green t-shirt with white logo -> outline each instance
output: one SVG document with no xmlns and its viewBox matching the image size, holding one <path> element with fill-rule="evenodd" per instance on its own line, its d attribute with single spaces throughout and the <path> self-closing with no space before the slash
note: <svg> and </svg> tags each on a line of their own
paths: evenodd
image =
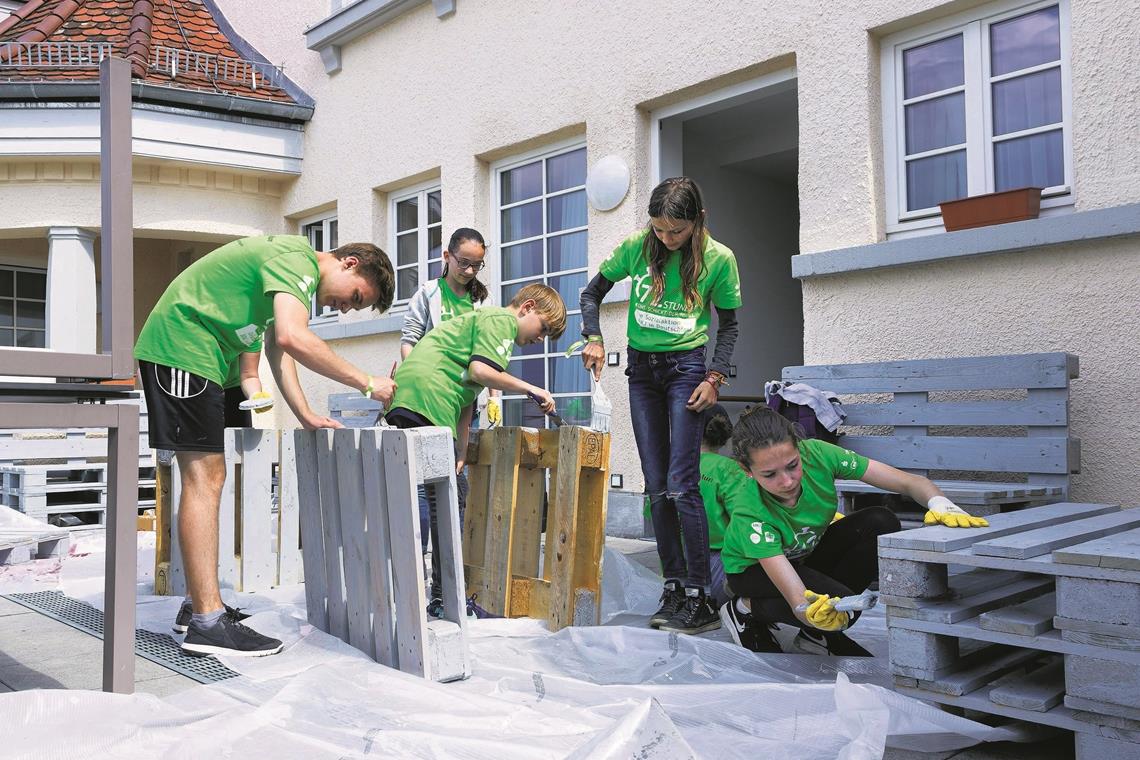
<svg viewBox="0 0 1140 760">
<path fill-rule="evenodd" d="M 440 306 L 440 321 L 445 322 L 460 315 L 475 310 L 475 305 L 469 292 L 461 296 L 456 295 L 444 279 L 440 277 L 438 284 L 441 299 Z"/>
<path fill-rule="evenodd" d="M 629 277 L 633 278 L 627 328 L 629 347 L 645 352 L 680 351 L 693 349 L 707 343 L 711 314 L 710 305 L 725 309 L 738 309 L 741 305 L 740 283 L 736 260 L 731 250 L 707 235 L 704 250 L 704 272 L 698 276 L 697 287 L 701 302 L 690 308 L 685 305 L 680 268 L 681 250 L 671 252 L 664 267 L 664 287 L 661 298 L 654 304 L 652 295 L 653 283 L 642 248 L 647 235 L 652 234 L 650 230 L 644 229 L 632 235 L 620 244 L 600 266 L 600 273 L 614 283 Z"/>
<path fill-rule="evenodd" d="M 866 472 L 869 460 L 853 451 L 816 439 L 800 441 L 798 448 L 802 465 L 801 496 L 794 507 L 785 506 L 751 479 L 728 496 L 731 519 L 724 538 L 722 558 L 726 573 L 733 574 L 743 572 L 758 560 L 783 554 L 790 559 L 802 558 L 811 553 L 831 522 L 837 509 L 838 501 L 835 479 L 861 479 Z"/>
<path fill-rule="evenodd" d="M 739 486 L 738 481 L 743 480 L 751 483 L 752 481 L 736 461 L 714 452 L 702 452 L 700 458 L 700 481 L 699 488 L 708 518 L 709 548 L 714 551 L 721 551 L 725 529 L 730 522 L 729 504 L 726 495 L 732 493 Z"/>
<path fill-rule="evenodd" d="M 307 307 L 316 291 L 319 275 L 316 253 L 303 236 L 273 235 L 236 240 L 221 247 L 195 262 L 177 276 L 163 294 L 145 322 L 135 347 L 134 358 L 189 371 L 223 386 L 240 353 L 261 350 L 263 333 L 273 321 L 273 298 L 278 291 L 292 294 Z"/>
<path fill-rule="evenodd" d="M 441 323 L 424 335 L 396 371 L 395 380 L 397 387 L 391 406 L 416 412 L 439 426 L 450 427 L 456 436 L 461 410 L 474 401 L 483 387 L 469 379 L 468 366 L 472 361 L 478 359 L 499 370 L 505 370 L 513 352 L 518 331 L 518 319 L 511 311 L 501 307 L 487 307 L 468 312 Z"/>
</svg>

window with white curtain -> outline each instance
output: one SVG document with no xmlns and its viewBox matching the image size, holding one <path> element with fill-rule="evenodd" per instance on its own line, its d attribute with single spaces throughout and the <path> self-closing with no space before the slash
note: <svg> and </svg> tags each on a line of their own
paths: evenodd
<svg viewBox="0 0 1140 760">
<path fill-rule="evenodd" d="M 442 231 L 441 188 L 436 185 L 410 190 L 392 197 L 390 204 L 390 217 L 392 221 L 392 249 L 395 253 L 394 260 L 396 283 L 395 304 L 406 304 L 416 292 L 421 283 L 440 277 L 442 268 Z"/>
<path fill-rule="evenodd" d="M 307 238 L 309 243 L 315 251 L 330 251 L 338 247 L 338 224 L 336 215 L 327 215 L 322 217 L 312 217 L 301 221 L 301 234 Z M 337 312 L 327 307 L 317 306 L 315 294 L 310 305 L 310 322 L 317 321 L 328 321 L 336 318 Z"/>
<path fill-rule="evenodd" d="M 11 266 L 0 266 L 0 346 L 28 348 L 46 348 L 46 270 Z"/>
<path fill-rule="evenodd" d="M 591 416 L 589 379 L 579 355 L 565 356 L 564 351 L 581 336 L 580 294 L 588 279 L 586 175 L 586 148 L 580 144 L 512 160 L 496 167 L 493 178 L 497 228 L 496 233 L 501 304 L 506 305 L 523 286 L 540 282 L 557 290 L 568 308 L 567 329 L 560 339 L 517 348 L 507 371 L 529 383 L 547 388 L 554 396 L 559 414 L 571 423 L 588 424 Z M 504 425 L 546 426 L 545 416 L 535 403 L 523 396 L 504 394 Z"/>
<path fill-rule="evenodd" d="M 1069 0 L 1045 2 L 990 5 L 956 17 L 885 38 L 882 48 L 888 232 L 938 224 L 940 202 L 992 192 L 1025 187 L 1042 187 L 1045 207 L 1071 203 L 1071 94 L 1069 71 Z"/>
</svg>

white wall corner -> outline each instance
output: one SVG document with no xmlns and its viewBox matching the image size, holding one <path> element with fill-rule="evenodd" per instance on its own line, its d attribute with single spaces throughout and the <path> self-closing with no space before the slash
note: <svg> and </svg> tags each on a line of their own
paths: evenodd
<svg viewBox="0 0 1140 760">
<path fill-rule="evenodd" d="M 98 291 L 96 281 L 94 246 L 95 233 L 82 228 L 61 226 L 48 228 L 49 252 L 47 283 L 46 326 L 47 347 L 53 350 L 80 353 L 96 353 L 96 324 Z"/>
</svg>

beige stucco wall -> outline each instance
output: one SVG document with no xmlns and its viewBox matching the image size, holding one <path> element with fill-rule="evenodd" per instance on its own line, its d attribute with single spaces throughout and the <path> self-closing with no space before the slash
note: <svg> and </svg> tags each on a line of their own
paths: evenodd
<svg viewBox="0 0 1140 760">
<path fill-rule="evenodd" d="M 316 53 L 305 49 L 302 30 L 326 16 L 327 0 L 284 0 L 273 15 L 240 0 L 219 0 L 234 27 L 317 98 L 317 112 L 307 129 L 304 173 L 282 196 L 286 216 L 334 203 L 338 211 L 341 240 L 374 239 L 387 246 L 386 192 L 434 173 L 442 178 L 444 230 L 464 225 L 490 230 L 490 162 L 573 135 L 584 135 L 591 161 L 614 152 L 630 163 L 633 185 L 624 203 L 611 212 L 589 212 L 591 268 L 627 233 L 643 223 L 649 184 L 649 112 L 794 63 L 798 76 L 800 250 L 809 253 L 883 240 L 883 175 L 878 38 L 882 35 L 983 3 L 881 0 L 855 4 L 820 2 L 566 2 L 460 1 L 455 14 L 440 21 L 427 3 L 343 48 L 343 70 L 327 76 Z M 1081 354 L 1082 378 L 1074 388 L 1074 425 L 1084 438 L 1085 465 L 1075 497 L 1140 502 L 1140 492 L 1120 466 L 1134 453 L 1140 413 L 1127 409 L 1108 426 L 1091 417 L 1096 393 L 1126 393 L 1135 383 L 1139 361 L 1126 347 L 1135 344 L 1135 291 L 1125 287 L 1139 262 L 1135 242 L 1124 241 L 814 280 L 804 283 L 805 361 L 813 362 L 1066 349 Z M 1127 4 L 1083 0 L 1072 8 L 1073 150 L 1076 210 L 1103 208 L 1140 200 L 1140 154 L 1136 142 L 1140 20 Z M 625 405 L 624 379 L 614 378 L 610 395 L 615 401 L 614 467 L 636 488 L 638 467 Z M 397 352 L 394 336 L 341 341 L 336 349 L 366 367 L 385 372 Z M 624 348 L 623 307 L 610 306 L 602 321 L 611 349 Z M 341 388 L 306 374 L 303 381 L 315 401 Z"/>
</svg>

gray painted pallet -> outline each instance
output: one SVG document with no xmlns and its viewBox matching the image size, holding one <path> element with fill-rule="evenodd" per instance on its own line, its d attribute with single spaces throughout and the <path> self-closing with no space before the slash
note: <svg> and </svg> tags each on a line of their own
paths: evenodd
<svg viewBox="0 0 1140 760">
<path fill-rule="evenodd" d="M 1051 591 L 1053 587 L 1053 579 L 1037 576 L 1027 576 L 1016 580 L 1003 582 L 967 597 L 948 601 L 920 600 L 915 607 L 889 607 L 894 618 L 909 618 L 933 622 L 954 623 L 976 617 L 984 612 L 1021 603 L 1025 600 L 1038 597 Z M 883 600 L 889 605 L 891 600 Z"/>
<path fill-rule="evenodd" d="M 976 542 L 972 546 L 972 553 L 1021 559 L 1038 556 L 1063 547 L 1069 547 L 1106 536 L 1114 537 L 1121 532 L 1140 526 L 1140 510 L 1126 510 L 1087 518 L 1076 522 L 1039 528 L 997 538 Z M 1055 555 L 1054 561 L 1063 561 Z M 1092 564 L 1089 562 L 1080 562 L 1075 564 Z"/>
<path fill-rule="evenodd" d="M 1053 558 L 1057 563 L 1140 571 L 1140 528 L 1123 532 L 1054 551 Z"/>
</svg>

